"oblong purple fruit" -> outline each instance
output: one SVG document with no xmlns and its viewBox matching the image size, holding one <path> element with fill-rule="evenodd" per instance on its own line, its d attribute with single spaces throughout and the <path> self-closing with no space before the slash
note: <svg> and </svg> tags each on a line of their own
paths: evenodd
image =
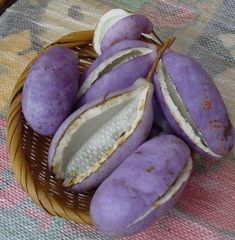
<svg viewBox="0 0 235 240">
<path fill-rule="evenodd" d="M 78 93 L 78 101 L 77 108 L 101 96 L 109 93 L 112 91 L 119 90 L 128 87 L 133 84 L 135 80 L 141 77 L 145 77 L 147 74 L 157 56 L 157 50 L 155 46 L 151 44 L 146 43 L 136 40 L 127 40 L 121 42 L 110 48 L 103 54 L 97 58 L 83 74 L 81 80 L 81 86 Z"/>
<path fill-rule="evenodd" d="M 153 85 L 144 79 L 138 79 L 130 88 L 110 94 L 84 106 L 72 114 L 60 127 L 52 140 L 49 153 L 48 162 L 49 168 L 55 174 L 56 178 L 63 180 L 63 185 L 73 191 L 86 191 L 98 186 L 109 174 L 146 139 L 150 131 L 153 118 L 152 107 Z"/>
<path fill-rule="evenodd" d="M 139 14 L 130 13 L 122 9 L 112 9 L 106 13 L 101 17 L 97 26 L 95 30 L 93 42 L 94 44 L 94 48 L 98 55 L 105 51 L 110 47 L 121 41 L 129 39 L 130 40 L 134 40 L 139 39 L 142 33 L 151 33 L 153 30 L 153 24 L 146 16 Z"/>
<path fill-rule="evenodd" d="M 23 88 L 22 99 L 22 108 L 24 116 L 31 127 L 38 133 L 42 135 L 53 135 L 60 125 L 71 112 L 73 105 L 75 104 L 79 81 L 78 60 L 77 54 L 72 50 L 62 47 L 55 47 L 48 50 L 37 59 L 31 67 Z"/>
<path fill-rule="evenodd" d="M 192 160 L 190 157 L 190 151 L 186 144 L 178 138 L 172 135 L 162 135 L 162 136 L 154 138 L 144 143 L 119 166 L 100 186 L 95 193 L 91 203 L 90 212 L 93 221 L 97 229 L 104 234 L 117 237 L 120 237 L 137 233 L 143 230 L 158 217 L 167 212 L 178 199 L 183 190 L 192 170 Z"/>
<path fill-rule="evenodd" d="M 227 155 L 233 146 L 234 140 L 234 133 L 233 128 L 229 119 L 227 109 L 219 92 L 212 80 L 199 63 L 188 56 L 177 53 L 169 50 L 163 57 L 158 66 L 157 75 L 154 79 L 154 81 L 156 96 L 162 108 L 167 119 L 174 131 L 186 141 L 190 146 L 194 150 L 204 157 L 216 159 Z"/>
</svg>

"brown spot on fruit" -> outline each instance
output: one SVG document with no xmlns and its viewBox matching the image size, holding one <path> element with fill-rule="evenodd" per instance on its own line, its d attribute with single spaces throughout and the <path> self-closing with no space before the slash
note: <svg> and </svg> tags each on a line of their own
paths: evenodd
<svg viewBox="0 0 235 240">
<path fill-rule="evenodd" d="M 124 39 L 127 40 L 128 40 L 128 36 L 124 36 Z"/>
<path fill-rule="evenodd" d="M 177 138 L 173 138 L 175 139 L 171 139 L 170 142 L 173 144 L 181 144 L 181 140 Z"/>
<path fill-rule="evenodd" d="M 206 111 L 210 111 L 212 108 L 212 104 L 211 100 L 207 98 L 207 100 L 206 98 L 204 102 L 203 103 L 203 109 Z"/>
<path fill-rule="evenodd" d="M 120 182 L 121 184 L 125 184 L 127 182 L 123 179 L 121 179 Z"/>
<path fill-rule="evenodd" d="M 175 173 L 171 170 L 169 170 L 168 173 L 169 175 L 173 175 Z"/>
<path fill-rule="evenodd" d="M 155 170 L 155 167 L 153 166 L 149 166 L 146 170 L 146 172 L 151 173 Z"/>
<path fill-rule="evenodd" d="M 120 40 L 116 39 L 112 41 L 111 46 L 112 46 L 118 43 Z"/>
<path fill-rule="evenodd" d="M 137 150 L 138 151 L 134 151 L 136 152 L 134 153 L 139 155 L 143 153 L 141 150 Z"/>
<path fill-rule="evenodd" d="M 229 126 L 225 127 L 224 132 L 224 136 L 226 140 L 229 136 L 231 136 L 233 128 L 231 123 L 229 119 L 228 120 L 228 125 Z"/>
<path fill-rule="evenodd" d="M 224 127 L 223 123 L 217 120 L 210 120 L 209 122 L 210 130 L 214 129 L 223 128 L 224 128 Z"/>
</svg>

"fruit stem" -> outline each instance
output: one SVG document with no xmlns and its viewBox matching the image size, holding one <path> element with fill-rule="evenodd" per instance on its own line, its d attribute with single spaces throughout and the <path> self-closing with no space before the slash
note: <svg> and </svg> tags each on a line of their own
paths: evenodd
<svg viewBox="0 0 235 240">
<path fill-rule="evenodd" d="M 155 37 L 153 39 L 153 36 L 148 34 L 142 33 L 141 34 L 146 40 L 147 38 L 148 43 L 150 41 L 152 43 L 158 46 L 158 48 L 162 47 L 163 44 Z"/>
<path fill-rule="evenodd" d="M 160 49 L 157 55 L 157 57 L 150 70 L 147 75 L 146 80 L 151 82 L 152 80 L 153 74 L 155 73 L 156 69 L 157 66 L 165 51 L 170 48 L 174 41 L 175 41 L 175 37 L 171 37 L 173 38 L 169 38 L 163 45 Z"/>
<path fill-rule="evenodd" d="M 153 34 L 161 44 L 163 47 L 164 43 L 156 33 L 154 30 L 152 32 Z"/>
</svg>

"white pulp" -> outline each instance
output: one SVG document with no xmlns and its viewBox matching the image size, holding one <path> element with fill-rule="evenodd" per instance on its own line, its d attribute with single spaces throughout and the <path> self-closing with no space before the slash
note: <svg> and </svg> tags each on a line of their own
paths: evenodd
<svg viewBox="0 0 235 240">
<path fill-rule="evenodd" d="M 128 101 L 123 104 L 121 104 L 123 107 L 120 112 L 116 113 L 108 122 L 103 122 L 101 128 L 97 129 L 93 136 L 86 141 L 71 159 L 66 169 L 65 175 L 68 177 L 71 172 L 75 171 L 78 175 L 85 171 L 87 171 L 93 163 L 102 157 L 115 143 L 120 137 L 120 136 L 125 134 L 130 128 L 137 116 L 137 111 L 139 100 L 139 96 L 134 96 L 136 97 Z"/>
</svg>

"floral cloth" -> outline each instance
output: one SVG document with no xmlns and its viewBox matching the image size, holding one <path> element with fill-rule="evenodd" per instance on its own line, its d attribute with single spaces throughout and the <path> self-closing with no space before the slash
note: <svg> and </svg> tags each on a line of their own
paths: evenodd
<svg viewBox="0 0 235 240">
<path fill-rule="evenodd" d="M 75 224 L 56 217 L 52 217 L 34 205 L 29 198 L 21 189 L 16 182 L 11 170 L 6 148 L 6 118 L 8 110 L 8 101 L 14 85 L 22 70 L 35 54 L 48 44 L 60 37 L 70 32 L 94 28 L 100 16 L 110 8 L 121 7 L 146 14 L 154 23 L 157 32 L 164 39 L 171 35 L 176 36 L 177 40 L 174 45 L 174 49 L 190 54 L 200 61 L 211 75 L 222 94 L 230 113 L 233 124 L 235 124 L 235 99 L 234 95 L 235 83 L 235 22 L 235 0 L 212 0 L 208 1 L 196 0 L 139 0 L 135 1 L 117 0 L 104 0 L 100 1 L 90 0 L 68 0 L 64 1 L 48 0 L 19 0 L 0 17 L 0 84 L 1 88 L 0 97 L 0 240 L 23 240 L 82 239 L 86 240 L 101 239 L 111 239 L 96 232 L 93 227 Z M 235 158 L 234 149 L 230 157 L 215 162 L 201 159 L 196 160 L 192 176 L 180 200 L 171 211 L 153 224 L 145 231 L 133 237 L 124 238 L 135 240 L 161 240 L 165 239 L 180 240 L 222 240 L 235 239 Z"/>
</svg>

